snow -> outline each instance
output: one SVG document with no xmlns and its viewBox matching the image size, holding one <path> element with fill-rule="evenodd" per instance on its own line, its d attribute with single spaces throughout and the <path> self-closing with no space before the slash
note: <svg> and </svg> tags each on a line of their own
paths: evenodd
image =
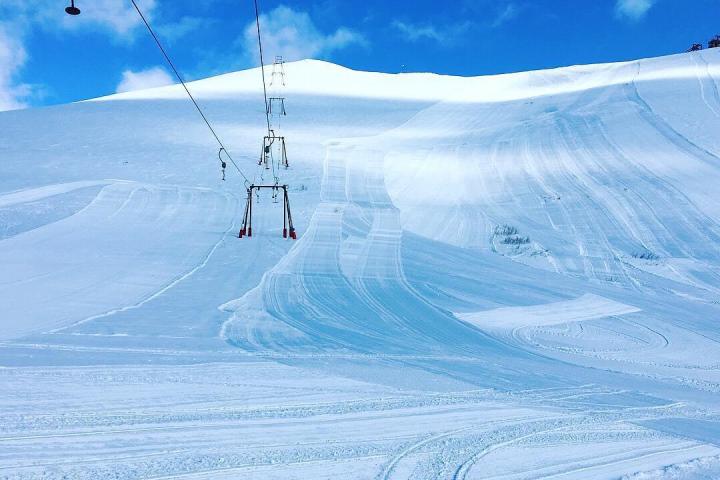
<svg viewBox="0 0 720 480">
<path fill-rule="evenodd" d="M 533 326 L 540 326 L 557 325 L 622 315 L 640 311 L 639 309 L 592 294 L 586 294 L 576 299 L 526 307 L 507 307 L 478 312 L 459 314 L 458 317 L 482 329 L 503 329 Z"/>
<path fill-rule="evenodd" d="M 288 183 L 298 241 L 282 239 L 282 210 L 266 195 L 256 203 L 252 238 L 236 238 L 245 195 L 242 179 L 229 167 L 226 183 L 219 179 L 217 147 L 178 86 L 128 92 L 71 105 L 0 113 L 0 478 L 360 478 L 565 478 L 714 479 L 720 470 L 720 203 L 715 187 L 720 181 L 720 79 L 720 50 L 708 50 L 660 58 L 475 78 L 360 72 L 313 60 L 285 64 L 287 87 L 272 92 L 285 97 L 288 114 L 276 128 L 287 137 L 290 168 L 278 173 Z M 272 174 L 256 166 L 264 123 L 258 68 L 193 82 L 189 85 L 238 164 L 254 181 L 272 181 Z"/>
<path fill-rule="evenodd" d="M 235 210 L 235 199 L 206 190 L 117 182 L 103 188 L 87 206 L 64 219 L 4 240 L 0 260 L 6 269 L 0 286 L 3 298 L 14 300 L 6 305 L 3 313 L 9 318 L 22 318 L 23 322 L 11 322 L 2 329 L 0 340 L 16 338 L 38 331 L 51 330 L 91 321 L 142 305 L 165 292 L 203 266 L 202 260 L 213 253 L 218 242 L 217 233 L 228 233 L 233 223 L 226 218 Z"/>
</svg>

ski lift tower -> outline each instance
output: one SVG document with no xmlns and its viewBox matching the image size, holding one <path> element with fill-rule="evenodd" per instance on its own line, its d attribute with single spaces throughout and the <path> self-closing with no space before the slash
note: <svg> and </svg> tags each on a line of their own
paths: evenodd
<svg viewBox="0 0 720 480">
<path fill-rule="evenodd" d="M 272 192 L 273 203 L 278 203 L 279 197 L 282 196 L 283 210 L 283 238 L 298 239 L 293 223 L 290 209 L 288 185 L 280 183 L 279 172 L 279 167 L 289 168 L 285 140 L 285 136 L 275 133 L 280 127 L 280 118 L 286 116 L 285 103 L 285 97 L 275 95 L 268 97 L 260 31 L 260 22 L 257 10 L 257 0 L 255 0 L 256 10 L 256 21 L 265 107 L 267 133 L 264 137 L 262 148 L 258 165 L 264 166 L 265 170 L 271 170 L 274 178 L 274 183 L 258 184 L 253 183 L 246 185 L 247 197 L 241 228 L 238 234 L 238 238 L 253 237 L 252 223 L 254 202 L 253 195 L 259 196 L 260 191 L 264 190 Z M 275 91 L 285 86 L 285 79 L 284 62 L 282 56 L 276 56 L 269 84 L 270 88 L 275 84 Z"/>
<path fill-rule="evenodd" d="M 260 159 L 258 165 L 264 165 L 266 169 L 270 169 L 273 158 L 272 148 L 275 147 L 279 156 L 278 165 L 287 168 L 289 167 L 285 138 L 279 131 L 282 117 L 287 116 L 285 105 L 285 97 L 276 93 L 267 100 L 267 112 L 269 128 L 268 134 L 264 138 Z M 273 70 L 270 85 L 271 87 L 277 75 L 279 77 L 281 84 L 277 84 L 271 89 L 275 92 L 280 92 L 284 90 L 285 82 L 284 62 L 282 56 L 276 56 L 273 66 Z"/>
<path fill-rule="evenodd" d="M 273 68 L 271 76 L 270 85 L 271 87 L 275 82 L 276 77 L 280 77 L 280 84 L 285 87 L 285 80 L 284 61 L 282 56 L 276 56 L 273 64 Z"/>
<path fill-rule="evenodd" d="M 258 165 L 264 165 L 265 169 L 270 169 L 272 166 L 273 157 L 272 150 L 276 144 L 279 151 L 280 158 L 278 160 L 278 164 L 287 169 L 289 166 L 285 141 L 285 137 L 276 135 L 272 129 L 269 134 L 264 137 L 262 149 Z"/>
<path fill-rule="evenodd" d="M 247 199 L 242 224 L 238 236 L 240 238 L 252 236 L 253 195 L 263 189 L 272 191 L 273 200 L 277 198 L 282 190 L 283 214 L 283 238 L 297 239 L 297 235 L 293 225 L 289 202 L 288 189 L 288 185 L 271 184 L 259 185 L 252 184 L 247 189 Z"/>
</svg>

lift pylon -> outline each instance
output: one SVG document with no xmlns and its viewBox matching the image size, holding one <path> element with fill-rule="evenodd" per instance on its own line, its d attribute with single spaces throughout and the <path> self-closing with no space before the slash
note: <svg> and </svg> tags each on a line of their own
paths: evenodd
<svg viewBox="0 0 720 480">
<path fill-rule="evenodd" d="M 269 97 L 268 113 L 271 115 L 279 115 L 286 116 L 287 114 L 285 108 L 284 97 Z"/>
<path fill-rule="evenodd" d="M 271 76 L 270 85 L 271 87 L 275 82 L 276 76 L 280 78 L 280 82 L 282 86 L 285 86 L 285 80 L 284 61 L 282 56 L 276 56 L 273 64 L 273 68 Z"/>
<path fill-rule="evenodd" d="M 247 189 L 247 198 L 242 225 L 237 238 L 252 237 L 252 224 L 253 202 L 253 195 L 254 191 L 264 189 L 271 189 L 275 198 L 282 189 L 283 201 L 283 238 L 289 238 L 296 240 L 297 236 L 293 225 L 289 201 L 287 185 L 256 185 L 252 184 Z"/>
<path fill-rule="evenodd" d="M 287 169 L 289 166 L 285 141 L 285 136 L 276 136 L 271 130 L 271 134 L 264 137 L 262 149 L 258 165 L 264 165 L 266 169 L 271 169 L 271 153 L 273 145 L 278 142 L 280 146 L 280 151 L 281 157 L 279 163 Z"/>
</svg>

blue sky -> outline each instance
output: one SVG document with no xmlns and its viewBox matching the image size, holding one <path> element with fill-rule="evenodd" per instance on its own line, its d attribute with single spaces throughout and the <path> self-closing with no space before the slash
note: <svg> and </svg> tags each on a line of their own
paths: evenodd
<svg viewBox="0 0 720 480">
<path fill-rule="evenodd" d="M 616 61 L 681 52 L 694 42 L 704 42 L 712 35 L 720 32 L 720 0 L 493 0 L 368 0 L 260 1 L 267 59 L 279 53 L 287 59 L 320 58 L 357 69 L 391 72 L 424 71 L 460 75 L 478 75 L 589 63 Z M 128 89 L 160 85 L 171 81 L 168 70 L 128 0 L 75 0 L 83 12 L 78 18 L 65 15 L 66 0 L 1 0 L 0 5 L 0 110 L 55 104 L 104 95 Z M 254 66 L 257 61 L 252 35 L 254 12 L 251 0 L 136 0 L 146 13 L 184 76 L 189 80 Z"/>
</svg>

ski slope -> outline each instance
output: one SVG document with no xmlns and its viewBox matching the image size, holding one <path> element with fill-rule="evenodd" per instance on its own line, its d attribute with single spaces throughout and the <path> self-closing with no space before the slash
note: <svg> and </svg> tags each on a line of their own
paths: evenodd
<svg viewBox="0 0 720 480">
<path fill-rule="evenodd" d="M 290 168 L 278 174 L 288 185 L 298 241 L 282 239 L 282 208 L 267 195 L 256 200 L 252 238 L 236 238 L 246 197 L 242 179 L 231 169 L 221 182 L 216 147 L 179 86 L 125 93 L 64 106 L 0 113 L 0 478 L 365 479 L 704 479 L 720 477 L 720 149 L 720 49 L 659 58 L 476 78 L 359 72 L 313 59 L 285 64 L 287 86 L 271 90 L 286 97 L 287 117 L 273 126 L 287 138 Z M 272 173 L 256 165 L 265 125 L 258 68 L 192 82 L 189 86 L 245 174 L 255 182 L 272 182 Z"/>
</svg>

